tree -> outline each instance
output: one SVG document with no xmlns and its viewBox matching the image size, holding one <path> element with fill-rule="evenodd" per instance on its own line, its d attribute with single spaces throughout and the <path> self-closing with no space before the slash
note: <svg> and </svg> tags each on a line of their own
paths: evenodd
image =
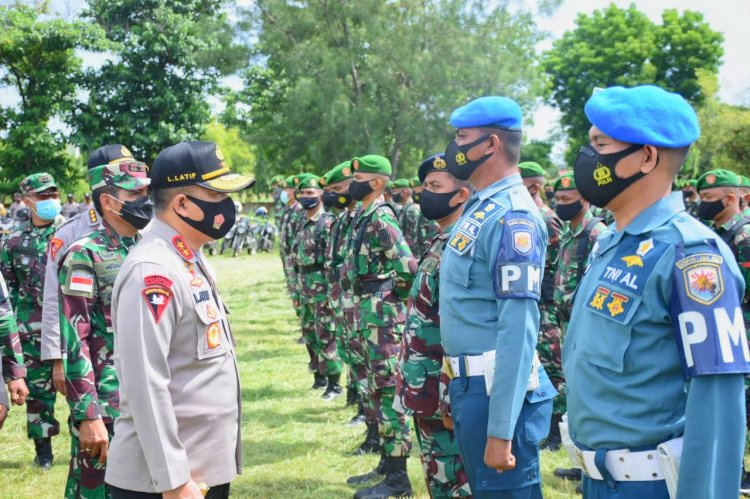
<svg viewBox="0 0 750 499">
<path fill-rule="evenodd" d="M 680 93 L 694 103 L 700 104 L 705 97 L 698 82 L 697 72 L 701 70 L 717 73 L 723 51 L 721 34 L 710 29 L 700 13 L 685 11 L 681 16 L 674 10 L 666 10 L 662 16 L 662 25 L 657 25 L 632 5 L 627 9 L 620 9 L 613 4 L 603 10 L 594 12 L 589 16 L 580 13 L 576 20 L 576 28 L 564 34 L 543 57 L 543 66 L 549 77 L 551 101 L 562 111 L 561 124 L 569 139 L 569 148 L 566 158 L 570 163 L 575 157 L 581 144 L 587 143 L 586 134 L 590 125 L 583 112 L 584 106 L 594 87 L 625 86 L 652 83 Z"/>
<path fill-rule="evenodd" d="M 722 168 L 729 169 L 744 175 L 750 175 L 750 107 L 730 105 L 720 102 L 716 96 L 718 85 L 716 75 L 706 72 L 699 72 L 699 82 L 702 94 L 706 96 L 703 103 L 697 111 L 701 129 L 701 136 L 693 148 L 699 151 L 695 169 L 690 169 L 683 168 L 683 174 L 695 176 L 711 169 Z"/>
<path fill-rule="evenodd" d="M 15 89 L 20 97 L 19 105 L 0 108 L 0 129 L 8 131 L 0 146 L 0 192 L 7 193 L 17 191 L 20 180 L 32 173 L 47 171 L 64 185 L 80 176 L 65 150 L 66 140 L 60 132 L 52 132 L 49 128 L 50 119 L 61 117 L 73 107 L 83 62 L 76 54 L 76 49 L 95 49 L 101 46 L 102 34 L 100 30 L 83 22 L 70 22 L 58 19 L 41 19 L 47 12 L 45 3 L 32 6 L 18 4 L 11 7 L 0 7 L 0 85 Z"/>
<path fill-rule="evenodd" d="M 475 97 L 492 94 L 511 95 L 527 110 L 541 90 L 540 74 L 533 47 L 539 37 L 530 12 L 512 12 L 507 1 L 495 2 L 491 8 L 484 3 L 453 0 L 427 0 L 420 2 L 373 0 L 346 0 L 310 1 L 258 0 L 252 13 L 258 42 L 255 63 L 245 72 L 245 89 L 230 98 L 224 121 L 238 124 L 257 148 L 260 176 L 305 169 L 321 173 L 343 160 L 361 154 L 376 153 L 390 157 L 395 174 L 412 175 L 423 158 L 444 149 L 451 137 L 449 111 Z"/>
<path fill-rule="evenodd" d="M 89 10 L 84 14 L 102 26 L 108 37 L 114 44 L 113 57 L 97 70 L 88 71 L 84 81 L 89 94 L 86 102 L 81 103 L 70 121 L 76 131 L 75 138 L 82 149 L 93 149 L 104 143 L 119 142 L 128 145 L 139 159 L 152 162 L 160 150 L 180 141 L 195 139 L 202 134 L 211 117 L 208 95 L 219 92 L 219 78 L 236 70 L 246 59 L 247 49 L 234 44 L 232 27 L 223 8 L 225 0 L 185 0 L 178 2 L 163 0 L 89 0 Z"/>
<path fill-rule="evenodd" d="M 522 145 L 521 152 L 520 162 L 531 161 L 535 162 L 542 166 L 551 178 L 554 178 L 557 174 L 558 169 L 552 162 L 550 158 L 553 146 L 553 142 L 538 140 L 531 140 L 531 141 Z"/>
</svg>

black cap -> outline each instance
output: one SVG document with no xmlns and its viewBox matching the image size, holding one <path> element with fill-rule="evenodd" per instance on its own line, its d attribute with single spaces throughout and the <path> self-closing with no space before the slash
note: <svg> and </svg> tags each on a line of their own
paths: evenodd
<svg viewBox="0 0 750 499">
<path fill-rule="evenodd" d="M 428 174 L 435 171 L 442 172 L 446 172 L 450 173 L 445 162 L 445 155 L 442 153 L 438 153 L 425 160 L 420 166 L 418 170 L 418 177 L 421 183 L 423 184 Z"/>
<path fill-rule="evenodd" d="M 155 189 L 177 187 L 191 185 L 198 185 L 215 191 L 228 193 L 235 192 L 251 187 L 256 182 L 252 176 L 233 173 L 224 158 L 219 147 L 215 142 L 205 141 L 191 141 L 179 143 L 160 152 L 155 160 L 151 169 L 151 187 Z"/>
<path fill-rule="evenodd" d="M 118 162 L 129 159 L 134 159 L 132 154 L 126 146 L 119 144 L 111 144 L 109 145 L 105 145 L 95 150 L 88 158 L 88 169 L 94 168 L 112 163 Z"/>
</svg>

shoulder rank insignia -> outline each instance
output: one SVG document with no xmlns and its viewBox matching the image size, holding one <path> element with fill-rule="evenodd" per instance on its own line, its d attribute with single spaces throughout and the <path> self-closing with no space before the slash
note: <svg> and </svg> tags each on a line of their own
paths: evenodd
<svg viewBox="0 0 750 499">
<path fill-rule="evenodd" d="M 462 255 L 469 251 L 478 237 L 481 226 L 496 212 L 503 206 L 490 199 L 481 204 L 472 212 L 461 219 L 457 225 L 458 229 L 451 237 L 448 244 L 453 250 Z"/>
<path fill-rule="evenodd" d="M 172 245 L 183 258 L 188 261 L 194 261 L 195 256 L 192 250 L 181 236 L 178 235 L 172 238 Z"/>
<path fill-rule="evenodd" d="M 92 208 L 88 210 L 89 219 L 92 226 L 93 225 L 99 224 L 99 219 L 96 210 Z"/>
</svg>

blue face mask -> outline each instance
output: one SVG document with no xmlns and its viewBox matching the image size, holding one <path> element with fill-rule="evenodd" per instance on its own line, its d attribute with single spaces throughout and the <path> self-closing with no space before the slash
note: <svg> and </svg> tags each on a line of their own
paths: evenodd
<svg viewBox="0 0 750 499">
<path fill-rule="evenodd" d="M 59 199 L 49 199 L 36 202 L 35 209 L 38 216 L 42 219 L 46 221 L 50 221 L 54 220 L 61 211 L 61 205 Z"/>
<path fill-rule="evenodd" d="M 289 200 L 287 192 L 285 190 L 281 191 L 281 192 L 279 196 L 282 203 L 287 204 Z"/>
</svg>

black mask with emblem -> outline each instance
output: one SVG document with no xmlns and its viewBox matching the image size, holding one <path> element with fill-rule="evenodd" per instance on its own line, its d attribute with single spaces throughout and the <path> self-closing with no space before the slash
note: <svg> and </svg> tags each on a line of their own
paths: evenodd
<svg viewBox="0 0 750 499">
<path fill-rule="evenodd" d="M 475 160 L 471 160 L 467 157 L 467 153 L 476 146 L 488 140 L 492 134 L 487 134 L 468 144 L 459 145 L 454 141 L 449 144 L 445 152 L 445 159 L 449 172 L 458 179 L 463 180 L 468 180 L 475 170 L 481 166 L 490 156 L 486 154 Z"/>
<path fill-rule="evenodd" d="M 323 197 L 323 203 L 326 208 L 334 208 L 343 209 L 347 207 L 352 201 L 352 196 L 348 192 L 346 193 L 324 192 Z"/>
<path fill-rule="evenodd" d="M 316 208 L 320 204 L 321 198 L 319 197 L 298 197 L 297 199 L 305 210 L 310 210 Z"/>
<path fill-rule="evenodd" d="M 230 197 L 218 202 L 205 201 L 192 196 L 186 195 L 189 200 L 201 209 L 204 215 L 202 220 L 195 220 L 184 216 L 177 213 L 178 216 L 189 225 L 198 231 L 214 240 L 218 240 L 225 236 L 234 225 L 236 218 L 236 209 L 233 201 Z"/>
<path fill-rule="evenodd" d="M 574 165 L 574 173 L 575 183 L 582 196 L 593 205 L 604 208 L 618 195 L 635 182 L 645 176 L 644 172 L 639 172 L 627 178 L 620 178 L 615 171 L 615 167 L 620 160 L 642 149 L 644 145 L 632 145 L 622 151 L 609 154 L 602 154 L 589 146 L 582 146 Z"/>
</svg>

